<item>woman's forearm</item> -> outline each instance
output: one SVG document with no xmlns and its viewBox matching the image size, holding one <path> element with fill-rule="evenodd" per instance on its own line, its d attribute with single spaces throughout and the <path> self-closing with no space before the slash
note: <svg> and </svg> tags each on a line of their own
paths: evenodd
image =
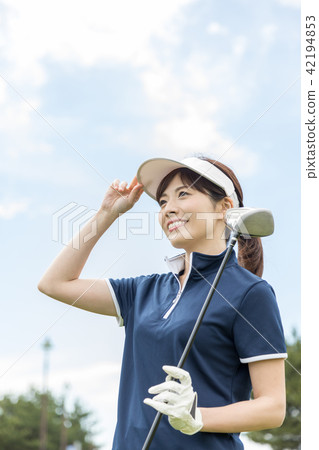
<svg viewBox="0 0 319 450">
<path fill-rule="evenodd" d="M 204 425 L 201 431 L 204 432 L 227 433 L 235 433 L 280 427 L 285 417 L 285 403 L 276 401 L 271 397 L 264 396 L 253 400 L 239 402 L 221 407 L 207 408 L 200 408 Z"/>
<path fill-rule="evenodd" d="M 73 237 L 69 243 L 62 250 L 45 273 L 39 283 L 39 288 L 52 283 L 70 281 L 78 278 L 92 250 L 97 242 L 107 229 L 109 228 L 116 218 L 116 216 L 110 212 L 101 210 L 96 213 L 80 231 L 77 235 Z"/>
<path fill-rule="evenodd" d="M 118 314 L 117 313 L 111 292 L 104 280 L 100 278 L 90 279 L 81 279 L 80 275 L 93 248 L 103 234 L 118 217 L 128 211 L 139 199 L 143 191 L 143 186 L 139 184 L 135 176 L 130 185 L 117 179 L 112 184 L 107 190 L 99 210 L 96 214 L 67 245 L 63 249 L 50 266 L 45 273 L 38 284 L 38 289 L 43 293 L 55 299 L 76 307 L 96 313 L 114 316 Z"/>
</svg>

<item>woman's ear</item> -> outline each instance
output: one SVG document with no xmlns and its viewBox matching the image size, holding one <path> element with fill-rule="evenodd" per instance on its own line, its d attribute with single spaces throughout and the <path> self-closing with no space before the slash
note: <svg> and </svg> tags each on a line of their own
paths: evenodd
<svg viewBox="0 0 319 450">
<path fill-rule="evenodd" d="M 219 212 L 223 214 L 223 220 L 225 217 L 226 213 L 228 209 L 233 208 L 233 200 L 229 197 L 225 197 L 216 203 L 215 209 L 217 213 L 218 212 Z"/>
<path fill-rule="evenodd" d="M 226 213 L 228 209 L 233 208 L 233 200 L 229 197 L 224 197 L 222 200 L 222 209 L 224 213 Z"/>
<path fill-rule="evenodd" d="M 227 212 L 228 209 L 233 208 L 233 200 L 229 197 L 224 197 L 219 203 L 219 210 L 223 215 L 223 220 L 225 220 L 225 216 Z"/>
</svg>

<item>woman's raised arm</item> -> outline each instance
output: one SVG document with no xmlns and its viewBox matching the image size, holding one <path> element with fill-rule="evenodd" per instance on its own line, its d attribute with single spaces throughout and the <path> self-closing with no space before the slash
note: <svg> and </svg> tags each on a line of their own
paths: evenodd
<svg viewBox="0 0 319 450">
<path fill-rule="evenodd" d="M 137 182 L 135 176 L 129 187 L 126 182 L 114 181 L 107 191 L 99 210 L 93 218 L 91 218 L 78 234 L 63 249 L 44 274 L 38 285 L 38 289 L 43 293 L 55 299 L 82 309 L 101 314 L 116 316 L 116 310 L 108 287 L 104 279 L 79 279 L 80 275 L 87 260 L 93 248 L 99 239 L 117 218 L 120 215 L 132 208 L 134 204 L 138 201 L 143 191 L 143 186 Z M 93 223 L 96 230 L 96 234 L 86 241 L 85 237 L 91 232 Z M 78 245 L 73 245 L 75 241 Z"/>
</svg>

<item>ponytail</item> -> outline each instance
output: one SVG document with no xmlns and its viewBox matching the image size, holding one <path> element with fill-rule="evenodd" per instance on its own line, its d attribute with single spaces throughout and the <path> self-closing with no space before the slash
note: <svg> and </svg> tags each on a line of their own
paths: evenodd
<svg viewBox="0 0 319 450">
<path fill-rule="evenodd" d="M 238 261 L 239 265 L 240 265 L 254 274 L 261 277 L 263 273 L 264 264 L 263 259 L 263 249 L 261 240 L 259 237 L 245 238 L 240 236 L 238 240 Z M 239 202 L 239 206 L 243 208 L 243 193 L 239 182 L 236 176 L 232 170 L 228 167 L 218 161 L 212 160 L 205 157 L 201 158 L 205 160 L 216 166 L 219 169 L 233 182 L 235 189 Z"/>
<path fill-rule="evenodd" d="M 264 266 L 263 259 L 263 249 L 261 240 L 259 237 L 245 238 L 240 236 L 238 240 L 238 264 L 245 268 L 254 274 L 260 277 L 262 276 Z"/>
</svg>

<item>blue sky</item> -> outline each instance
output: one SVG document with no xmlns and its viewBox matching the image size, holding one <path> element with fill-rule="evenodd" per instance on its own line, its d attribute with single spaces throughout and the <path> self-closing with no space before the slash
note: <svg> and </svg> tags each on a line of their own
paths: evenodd
<svg viewBox="0 0 319 450">
<path fill-rule="evenodd" d="M 130 180 L 141 162 L 148 158 L 159 156 L 181 158 L 200 152 L 220 159 L 234 169 L 242 184 L 246 206 L 266 207 L 273 211 L 276 227 L 275 234 L 263 240 L 265 255 L 264 277 L 276 290 L 286 335 L 289 339 L 293 326 L 300 330 L 300 66 L 300 17 L 299 2 L 295 0 L 241 0 L 222 2 L 216 0 L 120 1 L 115 2 L 95 0 L 89 3 L 57 0 L 53 3 L 32 0 L 28 2 L 3 0 L 0 4 L 0 108 L 1 174 L 0 210 L 2 242 L 1 276 L 2 282 L 0 336 L 3 343 L 0 359 L 1 373 L 0 393 L 24 391 L 30 384 L 41 386 L 42 349 L 43 338 L 49 336 L 54 345 L 50 359 L 50 387 L 59 395 L 65 383 L 70 383 L 69 400 L 79 396 L 88 407 L 97 411 L 105 450 L 110 447 L 115 421 L 115 408 L 124 332 L 117 327 L 115 320 L 80 311 L 47 298 L 37 291 L 37 284 L 44 271 L 63 246 L 61 241 L 53 240 L 52 215 L 72 202 L 89 210 L 97 210 L 109 183 L 115 178 Z M 150 213 L 151 229 L 149 235 L 138 235 L 128 229 L 127 240 L 119 239 L 118 225 L 114 224 L 94 250 L 83 272 L 82 277 L 100 277 L 105 271 L 109 277 L 124 277 L 167 270 L 163 258 L 176 253 L 165 240 L 154 239 L 156 204 L 144 195 L 133 212 Z M 128 226 L 135 228 L 140 225 L 132 221 Z"/>
</svg>

